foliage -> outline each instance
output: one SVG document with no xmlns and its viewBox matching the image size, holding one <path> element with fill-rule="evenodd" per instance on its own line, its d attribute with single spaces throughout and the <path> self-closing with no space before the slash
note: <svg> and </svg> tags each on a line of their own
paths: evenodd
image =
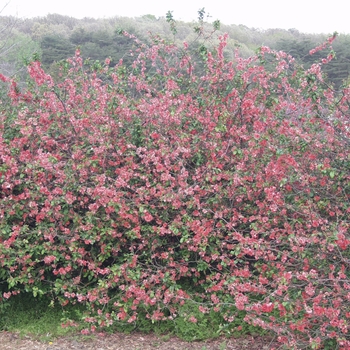
<svg viewBox="0 0 350 350">
<path fill-rule="evenodd" d="M 71 44 L 68 40 L 58 35 L 55 34 L 51 35 L 46 35 L 42 38 L 41 42 L 42 58 L 42 63 L 46 66 L 48 66 L 54 62 L 63 60 L 70 56 L 74 54 L 75 46 Z"/>
<path fill-rule="evenodd" d="M 327 75 L 328 81 L 334 84 L 335 89 L 340 89 L 344 81 L 348 79 L 350 68 L 350 61 L 349 36 L 341 35 L 334 44 L 333 47 L 336 54 L 333 60 L 323 68 L 324 73 Z M 282 50 L 290 54 L 307 68 L 311 68 L 311 65 L 319 61 L 327 52 L 319 52 L 314 55 L 309 55 L 309 51 L 316 45 L 310 37 L 306 37 L 302 39 L 289 40 L 285 39 L 280 41 L 275 45 L 276 49 Z"/>
<path fill-rule="evenodd" d="M 247 324 L 277 333 L 280 342 L 293 349 L 308 345 L 315 349 L 333 341 L 341 348 L 349 348 L 349 214 L 350 210 L 349 145 L 349 107 L 350 89 L 346 85 L 339 96 L 324 82 L 322 67 L 334 58 L 333 52 L 308 69 L 298 66 L 292 57 L 283 52 L 261 47 L 255 56 L 245 59 L 236 54 L 234 61 L 228 61 L 223 57 L 228 35 L 221 35 L 213 51 L 203 40 L 197 52 L 204 68 L 199 70 L 191 56 L 192 48 L 185 42 L 181 48 L 156 36 L 150 45 L 135 39 L 134 63 L 126 67 L 122 61 L 110 68 L 110 59 L 85 66 L 79 51 L 61 66 L 61 77 L 57 82 L 43 70 L 39 61 L 34 61 L 27 67 L 32 80 L 25 91 L 20 91 L 13 80 L 0 76 L 10 86 L 11 108 L 6 104 L 1 112 L 0 165 L 0 265 L 0 278 L 3 301 L 24 292 L 31 292 L 34 296 L 47 295 L 65 305 L 84 304 L 90 312 L 84 319 L 88 326 L 83 333 L 120 324 L 133 324 L 143 319 L 160 323 L 175 322 L 186 313 L 187 329 L 194 323 L 209 327 L 208 318 L 197 316 L 218 313 L 228 326 L 243 318 Z M 334 36 L 310 53 L 315 53 L 333 44 Z M 200 23 L 198 31 L 204 39 L 208 37 Z"/>
<path fill-rule="evenodd" d="M 74 55 L 72 50 L 79 46 L 83 57 L 102 61 L 107 57 L 111 58 L 112 66 L 123 57 L 125 65 L 130 62 L 129 52 L 132 41 L 125 37 L 115 35 L 116 28 L 121 28 L 125 31 L 135 34 L 141 41 L 148 42 L 144 34 L 151 33 L 173 41 L 176 45 L 181 46 L 184 41 L 191 43 L 195 40 L 200 26 L 209 30 L 210 24 L 203 21 L 207 18 L 204 9 L 198 11 L 200 25 L 195 25 L 197 34 L 193 31 L 194 24 L 176 21 L 169 12 L 166 16 L 157 18 L 150 14 L 136 18 L 114 17 L 101 19 L 85 18 L 80 20 L 67 16 L 56 14 L 50 14 L 44 17 L 22 20 L 4 16 L 0 20 L 0 25 L 14 24 L 19 34 L 31 38 L 26 42 L 17 40 L 15 52 L 26 51 L 28 45 L 32 40 L 37 46 L 44 43 L 42 62 L 48 73 L 55 74 L 56 66 L 51 64 Z M 262 30 L 241 25 L 229 25 L 221 24 L 217 21 L 213 21 L 212 25 L 217 29 L 219 34 L 228 33 L 230 38 L 225 48 L 225 56 L 232 60 L 237 49 L 244 58 L 253 55 L 256 48 L 263 45 L 289 53 L 308 69 L 315 60 L 308 55 L 308 51 L 318 43 L 326 39 L 326 34 L 306 34 L 293 29 L 285 30 L 276 28 L 266 30 Z M 324 68 L 330 82 L 338 89 L 344 79 L 348 79 L 349 65 L 349 56 L 348 47 L 349 35 L 342 34 L 334 45 L 334 49 L 337 53 L 336 59 Z M 3 64 L 12 64 L 11 60 L 6 57 Z M 52 45 L 44 41 L 53 37 Z M 101 41 L 96 40 L 95 33 L 101 36 Z"/>
<path fill-rule="evenodd" d="M 0 7 L 0 73 L 7 76 L 14 77 L 15 75 L 22 80 L 25 80 L 26 65 L 23 63 L 28 57 L 32 56 L 33 52 L 38 51 L 39 45 L 32 40 L 29 35 L 26 35 L 17 30 L 18 21 L 13 17 L 9 17 L 1 16 L 2 12 L 10 2 L 7 2 Z M 1 98 L 4 91 L 0 91 Z"/>
<path fill-rule="evenodd" d="M 1 16 L 1 14 L 6 7 L 7 7 L 8 3 L 6 3 L 0 6 L 0 58 L 9 51 L 13 49 L 13 45 L 9 40 L 11 39 L 13 30 L 15 26 L 16 22 L 14 18 L 12 16 L 10 17 Z"/>
<path fill-rule="evenodd" d="M 49 298 L 34 298 L 33 295 L 26 294 L 24 295 L 18 295 L 10 299 L 6 304 L 6 309 L 1 312 L 0 329 L 10 332 L 15 332 L 21 335 L 31 335 L 43 341 L 49 341 L 60 336 L 65 336 L 73 332 L 72 327 L 62 327 L 62 324 L 72 323 L 80 321 L 83 310 L 81 305 L 62 307 L 58 305 L 51 305 Z M 33 303 L 36 306 L 33 308 Z"/>
</svg>

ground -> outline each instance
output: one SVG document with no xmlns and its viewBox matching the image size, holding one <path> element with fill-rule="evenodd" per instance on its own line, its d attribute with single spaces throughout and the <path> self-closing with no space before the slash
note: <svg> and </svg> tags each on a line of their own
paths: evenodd
<svg viewBox="0 0 350 350">
<path fill-rule="evenodd" d="M 181 340 L 175 337 L 163 336 L 157 336 L 153 334 L 119 334 L 89 337 L 80 335 L 64 337 L 49 341 L 41 341 L 29 336 L 21 336 L 14 333 L 4 332 L 0 332 L 0 350 L 152 350 L 243 350 L 263 350 L 278 349 L 278 343 L 272 339 L 265 337 L 247 337 L 236 339 L 219 338 L 214 340 L 199 342 L 193 342 L 189 343 Z"/>
</svg>

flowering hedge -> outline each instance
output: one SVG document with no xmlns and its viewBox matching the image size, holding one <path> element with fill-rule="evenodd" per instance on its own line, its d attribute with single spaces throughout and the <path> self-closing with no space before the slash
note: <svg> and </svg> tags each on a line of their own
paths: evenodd
<svg viewBox="0 0 350 350">
<path fill-rule="evenodd" d="M 223 35 L 214 50 L 201 50 L 203 70 L 197 69 L 187 44 L 180 48 L 156 37 L 150 47 L 135 40 L 134 63 L 129 69 L 121 63 L 110 69 L 109 62 L 85 64 L 77 51 L 75 57 L 62 64 L 61 77 L 54 81 L 35 60 L 28 67 L 31 80 L 26 91 L 19 91 L 15 82 L 1 75 L 2 80 L 8 83 L 12 105 L 3 105 L 1 110 L 0 159 L 0 276 L 3 300 L 24 291 L 58 298 L 61 304 L 84 303 L 91 309 L 91 315 L 87 318 L 92 330 L 120 321 L 135 322 L 141 311 L 154 321 L 175 319 L 182 304 L 191 303 L 201 312 L 218 311 L 230 323 L 240 311 L 246 312 L 245 321 L 276 333 L 280 342 L 292 348 L 309 345 L 316 349 L 332 338 L 343 349 L 350 347 L 348 330 L 350 317 L 349 244 L 350 183 L 349 120 L 350 87 L 336 93 L 324 80 L 321 67 L 334 57 L 333 52 L 306 71 L 288 55 L 262 46 L 254 57 L 243 59 L 237 54 L 232 62 L 224 59 L 224 52 L 227 36 Z M 330 46 L 335 36 L 313 51 Z M 196 322 L 195 315 L 189 315 L 189 322 Z"/>
</svg>

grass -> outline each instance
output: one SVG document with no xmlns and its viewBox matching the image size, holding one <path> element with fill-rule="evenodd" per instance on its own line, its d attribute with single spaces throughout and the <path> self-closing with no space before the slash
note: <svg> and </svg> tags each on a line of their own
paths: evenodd
<svg viewBox="0 0 350 350">
<path fill-rule="evenodd" d="M 35 297 L 31 294 L 21 293 L 0 304 L 0 331 L 6 331 L 18 333 L 21 336 L 29 335 L 33 338 L 45 342 L 51 342 L 59 337 L 68 336 L 74 337 L 85 325 L 77 327 L 69 327 L 63 328 L 62 325 L 65 321 L 70 320 L 78 322 L 82 320 L 84 309 L 82 305 L 65 306 L 64 308 L 57 304 L 53 305 L 48 297 Z M 196 305 L 189 304 L 182 306 L 179 310 L 179 315 L 174 321 L 153 322 L 145 317 L 141 316 L 138 322 L 134 324 L 116 322 L 113 326 L 105 330 L 109 333 L 117 332 L 130 333 L 134 331 L 138 331 L 144 333 L 156 333 L 159 337 L 160 341 L 165 341 L 169 340 L 170 336 L 174 335 L 185 341 L 198 341 L 217 338 L 222 335 L 239 337 L 249 334 L 256 334 L 265 335 L 266 332 L 243 322 L 244 313 L 239 312 L 234 322 L 227 324 L 219 313 L 212 312 L 208 315 L 199 312 Z M 198 323 L 192 323 L 188 321 L 188 315 L 193 315 L 198 319 Z M 219 350 L 225 349 L 226 345 L 222 343 Z M 239 332 L 235 331 L 238 325 L 242 328 Z"/>
<path fill-rule="evenodd" d="M 6 301 L 6 305 L 0 305 L 0 330 L 19 333 L 22 336 L 29 334 L 36 339 L 47 342 L 52 340 L 60 336 L 65 336 L 76 333 L 76 330 L 69 328 L 63 328 L 61 325 L 64 319 L 78 320 L 80 311 L 78 307 L 67 307 L 63 310 L 61 306 L 50 306 L 50 300 L 46 298 L 35 298 L 30 295 L 22 295 L 11 297 L 10 300 Z"/>
</svg>

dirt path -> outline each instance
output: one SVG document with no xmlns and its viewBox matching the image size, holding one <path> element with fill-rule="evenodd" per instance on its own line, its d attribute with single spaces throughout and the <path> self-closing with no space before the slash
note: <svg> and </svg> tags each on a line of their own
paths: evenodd
<svg viewBox="0 0 350 350">
<path fill-rule="evenodd" d="M 220 338 L 213 340 L 201 342 L 195 342 L 189 343 L 181 340 L 175 337 L 158 337 L 153 334 L 118 334 L 89 337 L 77 335 L 57 339 L 49 343 L 44 343 L 27 336 L 22 337 L 16 334 L 5 332 L 0 332 L 0 350 L 152 350 L 242 350 L 265 350 L 278 349 L 278 343 L 269 338 L 259 337 L 248 337 L 237 339 Z"/>
</svg>

